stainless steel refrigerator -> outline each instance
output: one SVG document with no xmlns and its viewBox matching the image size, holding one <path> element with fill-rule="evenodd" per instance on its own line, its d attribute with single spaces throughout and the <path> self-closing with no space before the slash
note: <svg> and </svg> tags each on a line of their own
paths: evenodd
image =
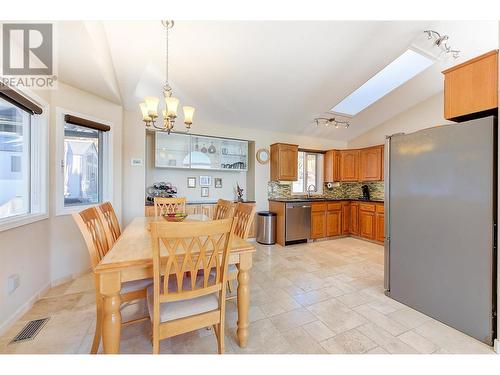
<svg viewBox="0 0 500 375">
<path fill-rule="evenodd" d="M 385 231 L 385 289 L 388 296 L 423 313 L 490 345 L 495 337 L 496 281 L 497 156 L 497 117 L 488 117 L 459 124 L 438 126 L 408 134 L 396 134 L 387 138 L 386 144 L 385 209 L 386 214 Z"/>
</svg>

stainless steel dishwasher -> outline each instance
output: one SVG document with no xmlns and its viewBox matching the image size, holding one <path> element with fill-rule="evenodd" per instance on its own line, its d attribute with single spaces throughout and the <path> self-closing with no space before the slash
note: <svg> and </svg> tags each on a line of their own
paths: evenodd
<svg viewBox="0 0 500 375">
<path fill-rule="evenodd" d="M 285 240 L 286 244 L 294 242 L 306 241 L 310 238 L 311 220 L 311 202 L 295 202 L 293 203 L 286 203 L 285 234 Z"/>
</svg>

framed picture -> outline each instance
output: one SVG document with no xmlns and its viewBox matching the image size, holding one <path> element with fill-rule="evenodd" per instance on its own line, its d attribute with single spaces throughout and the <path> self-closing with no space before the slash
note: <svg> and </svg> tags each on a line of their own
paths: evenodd
<svg viewBox="0 0 500 375">
<path fill-rule="evenodd" d="M 212 184 L 212 177 L 210 176 L 199 176 L 200 186 L 211 186 Z"/>
<path fill-rule="evenodd" d="M 214 178 L 214 187 L 217 188 L 222 188 L 222 178 Z"/>
<path fill-rule="evenodd" d="M 209 197 L 209 188 L 205 186 L 201 187 L 201 197 Z"/>
<path fill-rule="evenodd" d="M 187 180 L 187 187 L 190 188 L 196 188 L 196 177 L 188 177 Z"/>
</svg>

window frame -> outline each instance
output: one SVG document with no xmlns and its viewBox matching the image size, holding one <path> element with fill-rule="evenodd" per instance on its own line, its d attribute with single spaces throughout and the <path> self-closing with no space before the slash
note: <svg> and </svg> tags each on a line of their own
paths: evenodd
<svg viewBox="0 0 500 375">
<path fill-rule="evenodd" d="M 299 150 L 299 154 L 303 152 L 304 158 L 303 166 L 304 168 L 304 175 L 303 190 L 299 192 L 294 192 L 293 187 L 293 181 L 291 184 L 291 195 L 295 195 L 300 196 L 308 194 L 307 189 L 307 155 L 314 155 L 316 158 L 315 168 L 316 170 L 316 182 L 315 184 L 316 190 L 310 193 L 314 196 L 323 195 L 323 183 L 324 185 L 323 176 L 323 167 L 324 157 L 323 153 L 319 152 L 315 152 L 304 150 Z"/>
<path fill-rule="evenodd" d="M 113 124 L 105 120 L 59 107 L 56 110 L 56 193 L 55 197 L 56 207 L 56 216 L 69 215 L 100 204 L 109 201 L 113 204 Z M 102 189 L 101 200 L 94 204 L 65 206 L 64 201 L 64 130 L 66 122 L 64 117 L 68 114 L 107 125 L 112 129 L 102 133 L 102 164 L 99 172 L 99 176 L 103 184 L 98 188 Z"/>
<path fill-rule="evenodd" d="M 29 90 L 25 89 L 21 90 L 15 90 L 38 105 L 42 108 L 42 114 L 30 114 L 30 139 L 29 143 L 30 161 L 30 210 L 28 213 L 16 215 L 4 218 L 0 218 L 0 232 L 26 225 L 49 218 L 48 206 L 49 198 L 49 137 L 48 127 L 50 115 L 49 110 L 49 103 Z M 36 211 L 32 212 L 33 207 L 37 207 Z"/>
</svg>

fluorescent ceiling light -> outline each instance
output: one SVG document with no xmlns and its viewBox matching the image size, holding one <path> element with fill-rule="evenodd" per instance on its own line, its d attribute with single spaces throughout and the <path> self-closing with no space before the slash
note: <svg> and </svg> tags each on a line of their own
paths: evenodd
<svg viewBox="0 0 500 375">
<path fill-rule="evenodd" d="M 401 55 L 352 93 L 330 110 L 333 112 L 349 116 L 354 116 L 396 88 L 403 84 L 423 71 L 433 64 L 435 60 L 409 49 Z"/>
</svg>

